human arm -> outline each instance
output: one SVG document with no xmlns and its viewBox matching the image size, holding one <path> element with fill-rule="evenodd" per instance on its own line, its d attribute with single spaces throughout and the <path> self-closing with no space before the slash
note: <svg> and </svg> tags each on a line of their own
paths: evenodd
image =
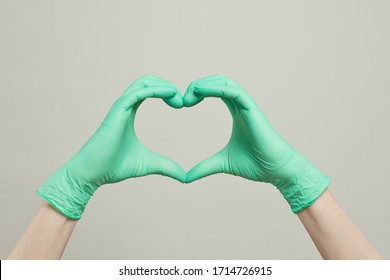
<svg viewBox="0 0 390 280">
<path fill-rule="evenodd" d="M 231 138 L 226 146 L 219 152 L 198 164 L 187 173 L 187 183 L 215 173 L 226 173 L 243 177 L 250 180 L 270 183 L 277 187 L 290 206 L 293 212 L 297 214 L 307 230 L 324 259 L 358 259 L 381 258 L 378 254 L 336 203 L 327 189 L 330 182 L 329 178 L 313 165 L 278 135 L 255 102 L 238 84 L 222 75 L 216 75 L 195 81 L 188 88 L 184 96 L 184 105 L 190 107 L 209 97 L 219 97 L 227 106 L 233 118 L 233 126 Z"/>
<path fill-rule="evenodd" d="M 368 241 L 335 201 L 329 190 L 326 190 L 312 205 L 297 213 L 297 215 L 306 229 L 323 259 L 382 259 L 379 254 Z"/>
<path fill-rule="evenodd" d="M 70 237 L 78 221 L 69 218 L 63 215 L 56 210 L 48 202 L 44 201 L 27 229 L 17 243 L 7 258 L 10 259 L 60 259 L 64 251 Z"/>
<path fill-rule="evenodd" d="M 147 98 L 161 98 L 170 106 L 176 108 L 183 107 L 182 98 L 175 86 L 159 78 L 151 76 L 143 76 L 131 84 L 114 104 L 100 126 L 94 134 L 73 157 L 44 182 L 37 193 L 45 200 L 28 228 L 16 245 L 9 257 L 13 259 L 23 259 L 27 258 L 40 259 L 56 259 L 60 258 L 74 228 L 81 216 L 88 202 L 96 190 L 104 184 L 115 183 L 130 178 L 144 176 L 151 174 L 158 174 L 171 177 L 182 182 L 186 179 L 186 172 L 174 161 L 149 150 L 138 140 L 134 128 L 134 122 L 137 110 L 143 101 Z"/>
</svg>

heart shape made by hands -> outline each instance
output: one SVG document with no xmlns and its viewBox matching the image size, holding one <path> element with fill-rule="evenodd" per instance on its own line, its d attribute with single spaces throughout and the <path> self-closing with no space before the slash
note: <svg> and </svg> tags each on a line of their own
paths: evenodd
<svg viewBox="0 0 390 280">
<path fill-rule="evenodd" d="M 182 97 L 174 85 L 157 77 L 149 76 L 142 77 L 131 84 L 114 104 L 99 128 L 76 155 L 50 177 L 37 192 L 68 217 L 79 219 L 88 201 L 97 188 L 105 184 L 118 182 L 130 178 L 139 177 L 151 174 L 161 174 L 188 184 L 193 181 L 215 173 L 227 173 L 251 180 L 271 183 L 276 186 L 289 203 L 293 211 L 297 212 L 311 204 L 325 190 L 329 183 L 329 178 L 324 175 L 277 134 L 253 99 L 237 83 L 222 75 L 215 75 L 192 82 Z M 226 146 L 214 155 L 197 164 L 187 172 L 173 160 L 147 149 L 136 136 L 134 125 L 136 112 L 144 100 L 151 97 L 160 98 L 173 108 L 191 107 L 198 104 L 204 99 L 210 97 L 220 98 L 228 108 L 233 120 L 233 124 L 230 139 Z M 180 131 L 189 131 L 188 127 L 181 127 Z"/>
<path fill-rule="evenodd" d="M 176 94 L 172 95 L 168 98 L 163 98 L 166 103 L 174 108 L 191 107 L 196 105 L 206 98 L 211 97 L 216 97 L 221 99 L 227 107 L 233 119 L 233 126 L 230 139 L 226 146 L 214 155 L 202 161 L 187 172 L 185 182 L 188 183 L 206 176 L 217 173 L 226 173 L 243 177 L 254 181 L 271 182 L 282 180 L 295 172 L 294 167 L 288 168 L 283 168 L 294 156 L 298 163 L 305 160 L 298 156 L 294 149 L 290 146 L 276 133 L 251 97 L 236 83 L 230 79 L 222 75 L 215 75 L 194 81 L 188 87 L 183 97 L 181 96 L 175 86 L 168 82 L 161 80 L 159 86 L 164 85 L 176 88 Z M 160 170 L 154 173 L 170 176 L 176 173 L 168 163 L 166 171 Z M 149 83 L 144 81 L 144 87 L 146 88 L 155 83 L 154 77 L 145 77 L 153 80 Z M 158 97 L 154 92 L 152 97 Z"/>
</svg>

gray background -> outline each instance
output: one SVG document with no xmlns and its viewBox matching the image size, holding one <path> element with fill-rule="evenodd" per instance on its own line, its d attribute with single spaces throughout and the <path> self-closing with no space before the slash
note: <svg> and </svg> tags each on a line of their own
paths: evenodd
<svg viewBox="0 0 390 280">
<path fill-rule="evenodd" d="M 97 128 L 113 103 L 130 83 L 143 74 L 153 74 L 171 81 L 183 92 L 191 81 L 207 75 L 222 73 L 234 79 L 248 91 L 280 134 L 332 179 L 331 191 L 345 211 L 384 257 L 390 259 L 390 193 L 388 179 L 390 151 L 389 111 L 390 73 L 390 1 L 102 1 L 13 1 L 0 1 L 0 193 L 0 257 L 4 259 L 31 220 L 42 200 L 34 192 L 49 176 L 75 153 Z M 188 185 L 181 184 L 169 178 L 154 175 L 105 186 L 97 191 L 77 226 L 64 255 L 65 259 L 316 259 L 321 258 L 305 230 L 282 197 L 273 186 L 227 175 L 215 175 Z M 137 134 L 146 146 L 174 159 L 186 169 L 222 148 L 228 142 L 232 121 L 227 109 L 218 99 L 209 99 L 193 108 L 174 110 L 160 100 L 147 100 L 140 108 L 136 121 Z"/>
</svg>

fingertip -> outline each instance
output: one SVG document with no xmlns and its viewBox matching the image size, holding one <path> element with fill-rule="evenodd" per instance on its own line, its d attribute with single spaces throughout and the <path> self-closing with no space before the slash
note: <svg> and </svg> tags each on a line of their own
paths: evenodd
<svg viewBox="0 0 390 280">
<path fill-rule="evenodd" d="M 205 170 L 199 166 L 196 166 L 186 173 L 186 183 L 188 184 L 199 180 L 212 175 L 215 174 L 223 172 L 222 170 L 214 170 L 208 169 L 210 170 Z"/>
<path fill-rule="evenodd" d="M 182 183 L 185 183 L 187 178 L 187 174 L 186 173 L 178 164 L 174 163 L 171 170 L 165 175 L 168 176 Z"/>
<path fill-rule="evenodd" d="M 198 178 L 200 177 L 194 176 L 193 172 L 192 171 L 191 173 L 191 169 L 188 173 L 187 171 L 185 183 L 188 184 L 193 182 L 201 178 Z"/>
<path fill-rule="evenodd" d="M 186 183 L 190 183 L 198 180 L 208 176 L 216 172 L 210 170 L 206 170 L 202 168 L 202 165 L 204 165 L 204 163 L 200 163 L 187 172 L 186 177 Z"/>
<path fill-rule="evenodd" d="M 186 173 L 185 181 L 183 183 L 187 184 L 191 182 L 188 181 L 188 173 Z"/>
<path fill-rule="evenodd" d="M 162 155 L 156 154 L 152 154 L 151 162 L 150 171 L 153 174 L 157 174 L 165 176 L 172 177 L 171 178 L 183 183 L 186 181 L 186 177 L 187 175 L 183 168 L 177 163 L 173 160 Z"/>
<path fill-rule="evenodd" d="M 167 159 L 167 164 L 166 173 L 165 175 L 170 177 L 180 182 L 184 183 L 186 180 L 187 175 L 183 168 L 178 164 L 174 161 L 170 159 Z"/>
<path fill-rule="evenodd" d="M 190 92 L 186 92 L 186 93 L 183 98 L 183 104 L 185 107 L 189 107 L 193 106 L 197 104 L 203 100 L 203 97 L 199 96 L 198 96 L 192 91 Z"/>
<path fill-rule="evenodd" d="M 224 149 L 221 150 L 221 151 L 215 154 L 209 158 L 202 161 L 196 165 L 187 172 L 186 181 L 188 183 L 192 182 L 211 175 L 219 173 L 225 173 L 226 169 L 224 168 L 225 164 L 224 163 L 226 158 L 226 154 Z"/>
<path fill-rule="evenodd" d="M 176 91 L 175 95 L 169 98 L 164 99 L 165 102 L 170 106 L 176 109 L 179 109 L 183 107 L 183 99 L 179 91 Z"/>
<path fill-rule="evenodd" d="M 178 181 L 182 183 L 186 183 L 187 177 L 186 173 L 184 171 L 184 174 L 175 179 Z"/>
</svg>

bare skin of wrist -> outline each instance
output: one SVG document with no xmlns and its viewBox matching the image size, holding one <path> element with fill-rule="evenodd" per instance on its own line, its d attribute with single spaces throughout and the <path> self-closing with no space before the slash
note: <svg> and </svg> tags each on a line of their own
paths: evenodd
<svg viewBox="0 0 390 280">
<path fill-rule="evenodd" d="M 297 213 L 299 218 L 303 224 L 321 255 L 324 259 L 383 259 L 343 211 L 334 199 L 329 190 L 326 190 L 311 206 Z"/>
<path fill-rule="evenodd" d="M 338 205 L 329 191 L 327 189 L 315 202 L 314 204 L 297 213 L 299 218 L 303 224 L 317 248 L 319 252 L 324 259 L 382 259 L 378 252 L 371 245 Z M 48 203 L 44 201 L 38 211 L 33 220 L 8 257 L 8 259 L 60 259 L 63 253 L 71 235 L 78 221 L 63 216 Z"/>
<path fill-rule="evenodd" d="M 44 201 L 40 207 L 37 213 L 26 231 L 17 243 L 8 257 L 8 259 L 60 259 L 63 253 L 71 235 L 78 221 L 65 217 L 52 207 L 48 202 Z"/>
</svg>

